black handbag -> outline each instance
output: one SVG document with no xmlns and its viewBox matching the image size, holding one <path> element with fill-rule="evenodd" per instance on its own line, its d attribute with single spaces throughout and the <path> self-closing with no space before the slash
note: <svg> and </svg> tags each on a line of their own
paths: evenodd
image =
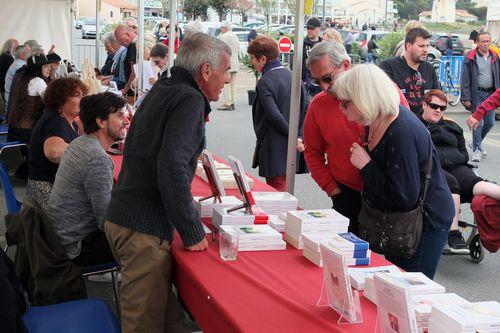
<svg viewBox="0 0 500 333">
<path fill-rule="evenodd" d="M 372 251 L 389 256 L 401 257 L 411 259 L 418 249 L 422 234 L 423 226 L 424 204 L 429 186 L 433 164 L 432 161 L 432 149 L 431 149 L 425 178 L 416 209 L 408 211 L 383 211 L 373 206 L 368 200 L 364 192 L 362 196 L 362 206 L 358 217 L 359 227 L 359 236 L 368 242 Z M 364 148 L 368 151 L 366 144 Z"/>
</svg>

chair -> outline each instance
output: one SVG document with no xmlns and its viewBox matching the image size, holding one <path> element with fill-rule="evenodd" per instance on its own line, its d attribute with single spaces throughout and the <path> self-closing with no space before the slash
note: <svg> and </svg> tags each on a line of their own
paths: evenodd
<svg viewBox="0 0 500 333">
<path fill-rule="evenodd" d="M 30 333 L 45 333 L 60 332 L 83 333 L 91 332 L 94 333 L 117 333 L 121 332 L 120 325 L 116 317 L 109 307 L 104 301 L 96 299 L 84 299 L 80 300 L 51 305 L 31 307 L 23 317 L 24 322 L 27 328 Z"/>
<path fill-rule="evenodd" d="M 111 273 L 113 289 L 113 293 L 115 302 L 115 306 L 117 314 L 120 318 L 121 315 L 119 299 L 119 293 L 117 273 L 120 269 L 119 265 L 115 262 L 105 263 L 105 264 L 89 266 L 90 267 L 85 267 L 82 276 L 86 277 L 101 274 L 107 273 Z"/>
</svg>

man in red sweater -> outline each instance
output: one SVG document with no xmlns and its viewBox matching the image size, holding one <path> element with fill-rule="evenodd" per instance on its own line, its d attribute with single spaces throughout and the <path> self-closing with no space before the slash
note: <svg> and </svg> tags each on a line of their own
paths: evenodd
<svg viewBox="0 0 500 333">
<path fill-rule="evenodd" d="M 500 107 L 500 87 L 491 95 L 479 106 L 478 106 L 476 110 L 467 120 L 467 124 L 471 130 L 475 129 L 479 125 L 480 121 L 484 118 L 486 114 L 490 112 L 494 112 L 495 109 Z"/>
<path fill-rule="evenodd" d="M 333 209 L 350 219 L 349 231 L 358 234 L 357 216 L 361 207 L 361 192 L 363 188 L 363 181 L 358 169 L 354 167 L 350 161 L 350 148 L 353 142 L 364 143 L 364 128 L 353 122 L 349 122 L 341 110 L 339 101 L 332 90 L 333 83 L 338 75 L 351 67 L 350 58 L 347 54 L 343 45 L 330 41 L 316 44 L 310 53 L 306 63 L 311 72 L 312 78 L 312 83 L 318 85 L 322 91 L 312 99 L 306 116 L 304 128 L 305 158 L 312 177 L 317 183 L 332 199 Z M 401 104 L 409 109 L 409 106 L 403 94 L 395 87 L 400 92 Z"/>
</svg>

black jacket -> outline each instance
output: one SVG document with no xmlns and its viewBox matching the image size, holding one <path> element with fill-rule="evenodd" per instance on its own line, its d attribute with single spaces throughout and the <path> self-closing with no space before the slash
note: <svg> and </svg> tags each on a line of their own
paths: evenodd
<svg viewBox="0 0 500 333">
<path fill-rule="evenodd" d="M 432 141 L 436 148 L 442 168 L 447 171 L 452 170 L 461 165 L 467 165 L 469 158 L 462 129 L 455 121 L 448 119 L 442 119 L 437 123 L 433 124 L 427 123 L 420 114 L 419 117 L 423 123 L 427 126 L 431 136 Z"/>
<path fill-rule="evenodd" d="M 476 92 L 478 87 L 478 66 L 476 60 L 477 49 L 473 49 L 464 57 L 464 61 L 462 66 L 461 83 L 461 101 L 471 101 L 471 107 L 467 109 L 474 112 L 479 105 Z M 492 68 L 494 88 L 496 89 L 500 88 L 500 60 L 495 52 L 490 49 L 490 53 L 492 57 Z"/>
<path fill-rule="evenodd" d="M 82 275 L 82 268 L 74 265 L 67 256 L 51 226 L 51 222 L 41 210 L 39 206 L 35 201 L 26 198 L 23 202 L 23 208 L 20 214 L 6 216 L 7 232 L 7 239 L 18 245 L 15 260 L 15 266 L 16 272 L 33 305 L 41 305 L 54 304 L 74 300 L 86 298 L 86 290 Z"/>
<path fill-rule="evenodd" d="M 266 177 L 282 176 L 286 174 L 286 167 L 290 110 L 290 99 L 292 79 L 292 75 L 291 71 L 285 68 L 277 61 L 272 64 L 268 63 L 264 69 L 263 75 L 259 80 L 256 87 L 257 95 L 252 107 L 252 114 L 254 129 L 257 138 L 256 153 L 256 158 L 259 169 L 259 176 Z M 302 86 L 301 92 L 302 92 L 300 112 L 299 133 L 299 137 L 302 137 L 303 129 L 303 122 L 305 117 L 306 107 L 306 99 L 304 90 Z"/>
<path fill-rule="evenodd" d="M 302 73 L 301 77 L 303 82 L 309 83 L 311 80 L 311 74 L 309 69 L 307 68 L 306 63 L 308 57 L 311 50 L 314 46 L 322 41 L 322 37 L 318 37 L 318 41 L 312 41 L 306 36 L 304 40 L 303 47 L 302 68 Z"/>
</svg>

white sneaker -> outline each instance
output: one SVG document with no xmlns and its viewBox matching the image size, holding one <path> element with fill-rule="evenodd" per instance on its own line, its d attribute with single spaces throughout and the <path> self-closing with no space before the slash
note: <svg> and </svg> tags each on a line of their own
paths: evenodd
<svg viewBox="0 0 500 333">
<path fill-rule="evenodd" d="M 89 281 L 96 282 L 105 282 L 112 283 L 112 279 L 111 272 L 106 272 L 108 273 L 99 274 L 88 276 Z M 121 282 L 121 273 L 118 273 L 116 277 L 118 282 Z"/>
<path fill-rule="evenodd" d="M 474 151 L 472 155 L 472 159 L 471 160 L 475 162 L 480 162 L 482 157 L 482 154 L 481 150 L 478 149 L 474 150 Z"/>
<path fill-rule="evenodd" d="M 487 153 L 485 149 L 484 149 L 480 152 L 482 152 L 482 157 L 486 157 L 487 155 Z"/>
</svg>

